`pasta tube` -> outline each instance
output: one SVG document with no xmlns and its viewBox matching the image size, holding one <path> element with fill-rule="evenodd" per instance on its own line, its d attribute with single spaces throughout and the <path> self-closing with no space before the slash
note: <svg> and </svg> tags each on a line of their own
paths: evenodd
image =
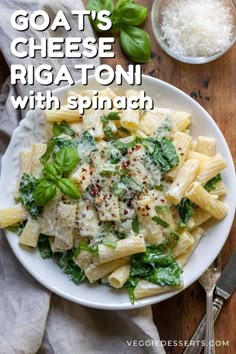
<svg viewBox="0 0 236 354">
<path fill-rule="evenodd" d="M 39 221 L 37 220 L 35 220 L 29 219 L 26 224 L 24 229 L 21 235 L 19 242 L 23 245 L 29 246 L 35 248 L 37 245 L 41 230 L 41 225 Z"/>
<path fill-rule="evenodd" d="M 199 161 L 195 160 L 187 160 L 182 167 L 178 173 L 175 179 L 166 195 L 167 200 L 173 204 L 176 205 L 180 202 L 188 188 L 194 180 L 198 172 L 200 165 Z"/>
<path fill-rule="evenodd" d="M 21 152 L 21 175 L 25 173 L 28 174 L 32 173 L 31 172 L 31 167 L 32 155 L 32 151 L 28 150 L 24 150 L 22 151 Z"/>
<path fill-rule="evenodd" d="M 123 111 L 120 117 L 120 122 L 121 126 L 129 130 L 135 130 L 139 128 L 140 109 L 135 110 L 127 108 L 127 109 Z M 131 97 L 133 96 L 137 98 L 138 101 L 138 92 L 133 90 L 128 90 L 126 91 L 126 95 L 127 97 Z"/>
<path fill-rule="evenodd" d="M 198 136 L 197 140 L 196 149 L 197 152 L 204 154 L 210 157 L 211 157 L 215 156 L 216 152 L 216 139 L 214 138 L 202 136 Z"/>
<path fill-rule="evenodd" d="M 198 175 L 196 179 L 196 181 L 204 185 L 207 182 L 218 174 L 224 169 L 227 167 L 227 164 L 220 154 L 217 154 L 204 164 Z"/>
<path fill-rule="evenodd" d="M 199 182 L 194 182 L 191 186 L 187 193 L 184 195 L 190 200 L 204 210 L 209 214 L 217 219 L 221 219 L 224 218 L 227 212 L 227 208 L 225 204 L 222 202 L 216 199 L 209 193 L 205 190 Z"/>
<path fill-rule="evenodd" d="M 114 271 L 116 269 L 123 265 L 128 263 L 129 262 L 129 258 L 120 258 L 122 259 L 118 259 L 102 264 L 97 264 L 99 265 L 92 264 L 88 266 L 85 270 L 85 273 L 87 277 L 91 284 L 97 280 L 100 279 Z"/>
<path fill-rule="evenodd" d="M 108 278 L 108 282 L 115 288 L 119 289 L 120 288 L 125 284 L 129 277 L 130 271 L 130 264 L 126 264 L 118 268 L 110 274 Z"/>
<path fill-rule="evenodd" d="M 185 265 L 195 249 L 204 233 L 204 230 L 200 227 L 198 227 L 192 231 L 191 234 L 193 238 L 193 243 L 187 248 L 185 252 L 179 255 L 176 259 L 177 262 L 181 268 Z"/>
<path fill-rule="evenodd" d="M 162 286 L 164 287 L 159 286 L 156 284 L 149 282 L 145 280 L 140 280 L 137 285 L 134 291 L 134 295 L 135 299 L 140 299 L 142 298 L 151 296 L 166 292 L 179 290 L 183 288 L 183 282 L 178 286 L 175 287 L 171 286 Z"/>
<path fill-rule="evenodd" d="M 183 232 L 180 236 L 177 244 L 174 248 L 172 254 L 174 258 L 178 257 L 178 256 L 186 251 L 194 242 L 194 240 L 192 236 L 189 232 L 185 231 L 187 232 Z"/>
<path fill-rule="evenodd" d="M 71 110 L 69 109 L 65 106 L 64 106 L 59 110 L 54 109 L 50 110 L 46 110 L 45 113 L 46 119 L 48 123 L 52 123 L 56 122 L 59 123 L 63 121 L 69 122 L 67 123 L 79 122 L 81 121 L 81 117 L 78 112 L 77 110 Z"/>
<path fill-rule="evenodd" d="M 173 146 L 174 144 L 179 160 L 179 165 L 173 168 L 168 172 L 167 172 L 166 176 L 171 179 L 174 179 L 179 171 L 183 165 L 186 159 L 189 152 L 190 146 L 192 139 L 192 137 L 186 134 L 181 132 L 176 132 L 173 139 Z"/>
<path fill-rule="evenodd" d="M 135 236 L 124 239 L 117 241 L 117 246 L 114 248 L 100 244 L 98 246 L 98 252 L 99 262 L 100 264 L 108 262 L 117 259 L 128 256 L 138 253 L 147 251 L 146 250 L 146 248 L 144 239 L 142 235 L 139 235 Z"/>
<path fill-rule="evenodd" d="M 33 144 L 32 149 L 31 169 L 31 174 L 35 177 L 40 177 L 42 168 L 43 166 L 41 162 L 40 161 L 41 156 L 46 152 L 47 146 L 46 144 Z"/>
<path fill-rule="evenodd" d="M 11 207 L 4 209 L 0 210 L 0 228 L 6 228 L 6 227 L 14 225 L 25 220 L 27 220 L 26 219 L 28 215 L 27 211 L 20 205 L 16 205 L 18 206 Z"/>
</svg>

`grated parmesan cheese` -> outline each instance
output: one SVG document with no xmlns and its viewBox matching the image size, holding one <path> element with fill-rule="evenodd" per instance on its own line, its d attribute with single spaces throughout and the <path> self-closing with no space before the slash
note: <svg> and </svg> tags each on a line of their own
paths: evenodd
<svg viewBox="0 0 236 354">
<path fill-rule="evenodd" d="M 161 25 L 162 39 L 166 41 L 171 51 L 179 55 L 194 57 L 209 56 L 217 53 L 229 46 L 232 38 L 233 30 L 233 19 L 229 7 L 224 0 L 171 0 L 162 12 L 162 21 Z"/>
</svg>

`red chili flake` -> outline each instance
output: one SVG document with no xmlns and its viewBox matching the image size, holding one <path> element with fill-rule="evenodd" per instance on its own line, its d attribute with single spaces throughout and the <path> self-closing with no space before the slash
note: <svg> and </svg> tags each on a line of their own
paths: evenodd
<svg viewBox="0 0 236 354">
<path fill-rule="evenodd" d="M 127 168 L 125 167 L 129 166 L 130 162 L 128 160 L 124 160 L 126 161 L 123 161 L 121 166 L 123 167 L 121 168 Z"/>
<path fill-rule="evenodd" d="M 86 208 L 88 212 L 89 209 L 89 206 L 87 204 Z"/>
<path fill-rule="evenodd" d="M 82 172 L 87 172 L 87 169 L 83 168 L 82 167 Z"/>
<path fill-rule="evenodd" d="M 128 214 L 128 210 L 126 208 L 124 211 L 124 215 L 127 215 Z"/>
<path fill-rule="evenodd" d="M 162 203 L 165 203 L 165 199 L 160 199 Z"/>
<path fill-rule="evenodd" d="M 148 181 L 143 181 L 143 184 L 146 184 L 147 182 Z"/>
<path fill-rule="evenodd" d="M 147 205 L 146 204 L 146 209 L 148 210 L 152 209 Z"/>
<path fill-rule="evenodd" d="M 98 195 L 102 189 L 102 187 L 98 185 L 94 185 L 96 186 L 92 186 L 90 189 L 90 192 L 89 192 L 92 197 L 94 197 Z"/>
<path fill-rule="evenodd" d="M 83 175 L 82 178 L 82 180 L 85 180 L 86 177 Z"/>
<path fill-rule="evenodd" d="M 135 151 L 139 150 L 140 148 L 141 150 L 141 145 L 138 145 L 135 147 Z"/>
</svg>

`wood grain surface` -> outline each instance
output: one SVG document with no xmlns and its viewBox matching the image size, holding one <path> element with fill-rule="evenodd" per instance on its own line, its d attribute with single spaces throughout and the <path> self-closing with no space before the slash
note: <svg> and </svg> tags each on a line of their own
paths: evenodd
<svg viewBox="0 0 236 354">
<path fill-rule="evenodd" d="M 152 32 L 150 15 L 153 2 L 152 0 L 137 0 L 138 3 L 145 5 L 149 7 L 149 17 L 144 27 L 151 36 L 152 44 L 152 60 L 148 63 L 143 65 L 143 72 L 147 74 L 165 81 L 179 88 L 188 94 L 193 96 L 210 114 L 214 119 L 223 133 L 228 143 L 235 162 L 236 162 L 236 77 L 235 73 L 236 61 L 236 46 L 221 58 L 211 63 L 203 65 L 191 65 L 180 63 L 173 59 L 163 52 L 156 42 Z M 197 282 L 173 298 L 153 306 L 154 321 L 159 331 L 161 339 L 165 341 L 180 340 L 189 340 L 200 320 L 205 312 L 205 292 Z M 236 292 L 224 306 L 215 326 L 215 336 L 216 340 L 225 341 L 229 341 L 229 346 L 220 346 L 216 348 L 216 354 L 232 354 L 236 353 Z M 222 251 L 222 261 L 224 266 L 236 248 L 236 224 L 235 222 L 227 241 Z M 115 59 L 104 60 L 104 62 L 114 67 L 117 64 L 122 64 L 125 68 L 129 63 L 123 54 L 117 41 L 113 48 L 116 55 Z M 1 71 L 0 74 L 0 83 L 1 85 L 8 74 L 7 68 L 1 55 L 0 56 Z M 180 345 L 176 347 L 167 345 L 165 348 L 168 353 L 181 354 L 184 348 Z"/>
<path fill-rule="evenodd" d="M 172 84 L 192 96 L 207 110 L 217 123 L 224 135 L 229 146 L 235 162 L 236 162 L 236 76 L 235 72 L 236 64 L 236 45 L 222 57 L 215 61 L 208 64 L 200 65 L 193 65 L 181 63 L 168 56 L 158 45 L 153 35 L 150 15 L 153 2 L 152 0 L 138 0 L 135 2 L 148 6 L 149 10 L 149 17 L 145 24 L 144 29 L 150 34 L 152 42 L 152 60 L 148 63 L 143 65 L 143 72 Z M 205 312 L 205 293 L 201 286 L 197 282 L 188 288 L 175 297 L 153 306 L 154 321 L 159 331 L 161 339 L 165 341 L 178 340 L 189 340 L 198 324 Z M 216 348 L 216 354 L 236 354 L 236 292 L 224 306 L 215 326 L 215 339 L 222 341 L 229 341 L 229 346 L 220 346 Z M 223 266 L 226 264 L 236 247 L 236 221 L 222 251 L 222 260 Z M 117 64 L 127 65 L 128 63 L 120 48 L 118 39 L 114 47 L 116 58 L 103 61 L 114 67 Z M 183 346 L 165 346 L 167 353 L 179 354 L 183 352 Z"/>
</svg>

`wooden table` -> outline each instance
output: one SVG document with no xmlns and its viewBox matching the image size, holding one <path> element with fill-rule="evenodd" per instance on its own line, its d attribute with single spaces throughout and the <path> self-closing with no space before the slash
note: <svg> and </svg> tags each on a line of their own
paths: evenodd
<svg viewBox="0 0 236 354">
<path fill-rule="evenodd" d="M 149 7 L 149 17 L 144 27 L 146 31 L 150 34 L 152 42 L 152 58 L 151 62 L 143 65 L 143 73 L 150 75 L 165 81 L 179 88 L 188 94 L 194 96 L 197 101 L 207 110 L 217 123 L 224 135 L 228 143 L 235 162 L 236 162 L 236 77 L 235 73 L 236 61 L 236 46 L 221 58 L 211 63 L 203 65 L 191 65 L 178 62 L 167 55 L 158 45 L 153 35 L 150 16 L 153 0 L 139 0 L 135 1 Z M 205 293 L 201 286 L 197 282 L 188 288 L 175 297 L 153 306 L 154 321 L 159 331 L 162 340 L 189 340 L 200 320 L 205 312 Z M 215 334 L 216 340 L 229 341 L 229 347 L 216 347 L 216 354 L 234 354 L 236 351 L 236 338 L 235 334 L 236 326 L 236 294 L 229 300 L 225 305 L 217 321 L 215 328 Z M 236 248 L 236 221 L 222 252 L 222 261 L 224 266 Z M 116 58 L 103 61 L 114 67 L 117 64 L 121 64 L 126 67 L 128 62 L 124 56 L 117 41 L 114 47 Z M 184 348 L 180 346 L 176 347 L 166 346 L 167 353 L 181 354 Z"/>
<path fill-rule="evenodd" d="M 219 59 L 209 64 L 191 66 L 193 65 L 184 64 L 176 61 L 163 52 L 156 42 L 152 32 L 150 15 L 144 28 L 150 33 L 152 41 L 152 58 L 151 62 L 143 65 L 143 73 L 150 75 L 165 81 L 179 88 L 190 95 L 194 95 L 195 99 L 208 111 L 215 120 L 223 133 L 228 143 L 235 162 L 236 162 L 236 78 L 235 74 L 236 54 L 236 46 L 225 55 Z M 161 339 L 165 341 L 172 340 L 189 340 L 205 311 L 205 292 L 197 282 L 173 298 L 153 306 L 154 321 L 159 331 Z M 236 314 L 236 293 L 225 305 L 217 321 L 215 328 L 215 334 L 216 340 L 229 341 L 229 346 L 216 348 L 216 354 L 234 354 L 236 351 L 236 338 L 235 334 Z M 223 267 L 228 260 L 233 252 L 236 248 L 236 223 L 235 222 L 232 230 L 222 252 Z M 118 63 L 126 67 L 128 63 L 121 50 L 117 41 L 114 47 L 116 58 L 104 61 L 114 67 Z M 0 74 L 0 83 L 1 85 L 9 73 L 3 58 L 0 56 L 1 71 Z M 175 347 L 166 345 L 166 349 L 167 353 L 181 354 L 183 350 L 182 346 Z M 148 6 L 150 14 L 153 0 L 139 0 L 138 3 Z"/>
</svg>

